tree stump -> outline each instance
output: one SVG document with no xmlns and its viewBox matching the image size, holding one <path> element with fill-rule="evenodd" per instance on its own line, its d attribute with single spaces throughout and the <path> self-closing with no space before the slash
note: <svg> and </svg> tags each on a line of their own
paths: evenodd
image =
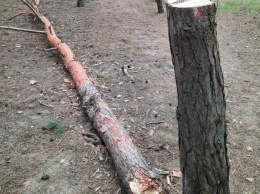
<svg viewBox="0 0 260 194">
<path fill-rule="evenodd" d="M 164 13 L 163 3 L 162 0 L 156 0 L 158 9 L 158 13 Z"/>
<path fill-rule="evenodd" d="M 169 37 L 172 59 L 174 66 L 178 96 L 178 102 L 177 115 L 179 130 L 179 142 L 181 170 L 183 174 L 183 194 L 229 194 L 229 163 L 226 144 L 227 134 L 225 115 L 226 107 L 224 89 L 224 82 L 220 62 L 218 47 L 215 18 L 216 12 L 216 5 L 208 0 L 192 0 L 181 3 L 176 2 L 171 4 L 167 3 Z"/>
<path fill-rule="evenodd" d="M 85 0 L 77 0 L 77 7 L 84 7 L 85 5 Z"/>
</svg>

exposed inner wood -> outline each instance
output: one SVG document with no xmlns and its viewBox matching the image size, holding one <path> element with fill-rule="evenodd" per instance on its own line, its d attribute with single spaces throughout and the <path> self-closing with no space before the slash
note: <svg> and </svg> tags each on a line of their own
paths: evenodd
<svg viewBox="0 0 260 194">
<path fill-rule="evenodd" d="M 190 0 L 186 1 L 178 0 L 168 0 L 167 3 L 168 4 L 173 7 L 186 8 L 198 7 L 205 6 L 213 4 L 214 3 L 208 0 Z"/>
</svg>

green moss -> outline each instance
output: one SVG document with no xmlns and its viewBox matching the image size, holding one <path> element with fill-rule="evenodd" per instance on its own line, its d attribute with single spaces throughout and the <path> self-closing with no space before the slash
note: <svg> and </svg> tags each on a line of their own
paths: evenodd
<svg viewBox="0 0 260 194">
<path fill-rule="evenodd" d="M 57 56 L 57 53 L 53 51 L 44 51 L 41 53 L 41 57 L 46 58 L 52 58 Z"/>
<path fill-rule="evenodd" d="M 54 119 L 51 119 L 47 121 L 47 125 L 46 128 L 52 131 L 54 131 L 55 134 L 59 136 L 60 135 L 66 132 L 68 128 L 63 126 L 59 123 L 60 122 Z"/>
</svg>

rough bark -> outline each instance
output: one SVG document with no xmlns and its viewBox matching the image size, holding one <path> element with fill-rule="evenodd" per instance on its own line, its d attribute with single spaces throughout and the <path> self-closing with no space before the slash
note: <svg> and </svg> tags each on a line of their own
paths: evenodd
<svg viewBox="0 0 260 194">
<path fill-rule="evenodd" d="M 65 66 L 70 73 L 77 88 L 83 100 L 83 106 L 88 117 L 104 142 L 113 159 L 116 168 L 120 179 L 123 183 L 124 193 L 131 194 L 162 194 L 164 192 L 158 179 L 158 176 L 161 172 L 157 169 L 151 168 L 147 163 L 137 148 L 133 143 L 129 135 L 122 125 L 117 119 L 108 106 L 101 98 L 101 96 L 96 88 L 92 83 L 86 73 L 86 72 L 81 64 L 75 60 L 73 53 L 66 43 L 62 42 L 57 36 L 51 23 L 45 16 L 40 13 L 37 6 L 32 5 L 31 0 L 20 0 L 28 6 L 41 21 L 43 24 L 45 33 L 50 44 L 58 51 Z"/>
<path fill-rule="evenodd" d="M 85 5 L 85 0 L 77 0 L 77 7 L 84 7 Z"/>
<path fill-rule="evenodd" d="M 158 13 L 164 13 L 163 2 L 162 0 L 156 0 L 158 9 Z"/>
<path fill-rule="evenodd" d="M 181 168 L 183 175 L 183 194 L 229 194 L 229 166 L 226 143 L 227 135 L 225 116 L 226 105 L 225 101 L 223 76 L 220 64 L 215 20 L 216 10 L 215 4 L 207 0 L 192 0 L 187 2 L 181 3 L 167 4 L 169 37 L 172 59 L 174 65 L 178 96 L 178 101 L 177 116 L 179 128 L 179 138 L 180 160 Z"/>
<path fill-rule="evenodd" d="M 133 143 L 129 135 L 117 119 L 108 106 L 101 98 L 101 97 L 95 86 L 90 82 L 92 81 L 87 80 L 82 83 L 79 87 L 79 92 L 83 100 L 83 106 L 88 117 L 93 123 L 94 127 L 97 131 L 104 142 L 114 161 L 119 177 L 123 184 L 125 189 L 124 193 L 135 194 L 156 194 L 163 193 L 162 189 L 160 185 L 157 181 L 158 175 L 156 172 L 156 169 L 152 169 L 146 162 L 136 147 Z"/>
</svg>

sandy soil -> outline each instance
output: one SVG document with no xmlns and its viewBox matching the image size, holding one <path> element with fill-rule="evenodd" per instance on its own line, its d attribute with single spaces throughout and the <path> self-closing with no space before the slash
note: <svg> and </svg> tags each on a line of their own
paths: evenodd
<svg viewBox="0 0 260 194">
<path fill-rule="evenodd" d="M 79 98 L 75 89 L 66 79 L 72 80 L 54 50 L 45 50 L 50 46 L 43 35 L 12 31 L 0 30 L 0 180 L 0 193 L 7 194 L 16 193 L 33 194 L 37 193 L 62 194 L 104 193 L 111 194 L 120 193 L 120 187 L 112 161 L 102 145 L 96 146 L 82 138 L 82 134 L 93 131 L 82 111 Z M 42 1 L 41 10 L 52 22 L 57 33 L 73 50 L 78 61 L 82 62 L 91 78 L 101 92 L 103 97 L 128 130 L 134 141 L 150 164 L 156 167 L 170 170 L 179 169 L 177 124 L 175 114 L 177 99 L 174 73 L 169 49 L 166 14 L 156 14 L 156 2 L 149 0 L 111 0 L 103 1 L 99 0 L 89 1 L 85 8 L 76 8 L 76 1 L 62 0 Z M 227 94 L 227 117 L 229 133 L 228 144 L 231 164 L 230 185 L 233 194 L 255 194 L 260 193 L 260 47 L 260 27 L 259 12 L 243 11 L 220 11 L 217 16 L 218 20 L 218 37 Z M 0 25 L 5 25 L 42 30 L 41 24 L 27 16 L 17 17 L 10 22 L 5 20 L 20 11 L 17 7 L 24 7 L 21 2 L 13 0 L 8 1 L 0 0 Z M 49 119 L 56 119 L 68 130 L 60 136 L 45 128 Z M 175 178 L 172 184 L 176 187 L 170 193 L 181 193 L 181 180 Z M 128 67 L 129 73 L 133 78 L 123 75 L 122 67 Z"/>
</svg>

